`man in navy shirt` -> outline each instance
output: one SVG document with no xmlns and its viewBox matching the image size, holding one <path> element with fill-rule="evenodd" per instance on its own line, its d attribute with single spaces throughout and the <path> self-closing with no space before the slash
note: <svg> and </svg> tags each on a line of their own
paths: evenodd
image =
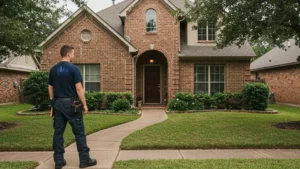
<svg viewBox="0 0 300 169">
<path fill-rule="evenodd" d="M 79 168 L 84 168 L 98 164 L 96 160 L 90 158 L 89 153 L 90 150 L 86 142 L 86 137 L 84 129 L 83 114 L 87 114 L 88 110 L 82 85 L 82 77 L 79 69 L 74 65 L 70 63 L 74 57 L 74 48 L 70 46 L 65 45 L 61 49 L 60 53 L 63 59 L 53 67 L 50 69 L 48 88 L 49 94 L 52 104 L 51 104 L 54 110 L 54 130 L 55 128 L 53 139 L 54 158 L 55 164 L 55 169 L 60 169 L 67 164 L 64 158 L 64 143 L 63 134 L 65 130 L 68 121 L 71 126 L 74 134 L 76 138 L 77 149 L 79 153 L 80 164 Z M 79 98 L 83 105 L 83 113 L 76 113 L 72 112 L 72 104 L 75 98 Z"/>
</svg>

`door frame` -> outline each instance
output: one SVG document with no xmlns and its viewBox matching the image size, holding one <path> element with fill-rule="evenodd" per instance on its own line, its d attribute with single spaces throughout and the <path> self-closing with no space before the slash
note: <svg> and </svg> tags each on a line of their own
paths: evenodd
<svg viewBox="0 0 300 169">
<path fill-rule="evenodd" d="M 162 91 L 163 87 L 162 76 L 162 65 L 160 64 L 144 64 L 143 67 L 143 104 L 162 104 Z M 150 66 L 159 66 L 160 68 L 160 102 L 158 103 L 145 103 L 145 67 L 149 67 Z"/>
</svg>

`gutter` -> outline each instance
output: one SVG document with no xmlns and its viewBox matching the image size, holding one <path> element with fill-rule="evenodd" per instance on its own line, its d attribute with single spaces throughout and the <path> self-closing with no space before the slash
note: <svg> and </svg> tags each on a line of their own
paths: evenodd
<svg viewBox="0 0 300 169">
<path fill-rule="evenodd" d="M 279 65 L 269 66 L 259 68 L 251 69 L 249 70 L 255 72 L 256 71 L 265 70 L 277 68 L 280 68 L 289 66 L 300 65 L 300 62 L 291 62 L 293 63 L 288 63 Z"/>
</svg>

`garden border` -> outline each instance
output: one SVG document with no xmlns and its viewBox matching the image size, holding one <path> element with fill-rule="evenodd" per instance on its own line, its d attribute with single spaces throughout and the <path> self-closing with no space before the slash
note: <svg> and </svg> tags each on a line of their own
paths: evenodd
<svg viewBox="0 0 300 169">
<path fill-rule="evenodd" d="M 107 113 L 99 111 L 100 112 L 88 112 L 88 114 L 96 114 L 111 115 L 115 115 L 130 116 L 134 116 L 139 115 L 139 117 L 142 113 L 141 110 L 138 110 L 138 114 L 128 114 L 124 113 L 126 114 L 122 113 Z M 47 113 L 23 113 L 26 111 L 30 111 L 28 110 L 25 110 L 17 112 L 17 115 L 20 116 L 34 116 L 49 115 L 50 113 L 51 112 Z"/>
<path fill-rule="evenodd" d="M 206 109 L 204 110 L 196 110 L 180 111 L 166 111 L 167 114 L 177 114 L 190 113 L 207 112 L 235 112 L 246 113 L 263 114 L 276 114 L 280 113 L 276 110 L 267 110 L 263 111 L 255 110 L 237 110 L 221 109 Z"/>
</svg>

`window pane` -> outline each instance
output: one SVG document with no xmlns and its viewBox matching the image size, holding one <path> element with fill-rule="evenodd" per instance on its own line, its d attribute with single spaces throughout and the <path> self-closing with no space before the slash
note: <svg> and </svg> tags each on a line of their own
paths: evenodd
<svg viewBox="0 0 300 169">
<path fill-rule="evenodd" d="M 146 31 L 149 32 L 156 32 L 156 11 L 152 9 L 148 9 L 150 10 L 147 10 L 146 15 Z"/>
<path fill-rule="evenodd" d="M 198 24 L 198 40 L 207 40 L 207 26 L 206 22 L 202 22 Z"/>
<path fill-rule="evenodd" d="M 86 65 L 85 68 L 85 81 L 88 82 L 100 82 L 100 65 Z"/>
<path fill-rule="evenodd" d="M 76 65 L 79 69 L 82 76 L 83 76 L 83 65 Z"/>
<path fill-rule="evenodd" d="M 224 83 L 211 83 L 210 88 L 211 86 L 211 95 L 215 95 L 213 94 L 220 92 L 224 92 Z"/>
<path fill-rule="evenodd" d="M 215 25 L 213 24 L 209 24 L 208 27 L 208 40 L 214 40 L 216 39 L 215 35 L 216 37 L 215 32 Z"/>
<path fill-rule="evenodd" d="M 208 93 L 208 83 L 195 83 L 195 89 L 194 93 Z"/>
<path fill-rule="evenodd" d="M 91 91 L 99 92 L 100 90 L 100 83 L 98 82 L 86 82 L 85 89 L 86 91 L 93 92 Z"/>
</svg>

